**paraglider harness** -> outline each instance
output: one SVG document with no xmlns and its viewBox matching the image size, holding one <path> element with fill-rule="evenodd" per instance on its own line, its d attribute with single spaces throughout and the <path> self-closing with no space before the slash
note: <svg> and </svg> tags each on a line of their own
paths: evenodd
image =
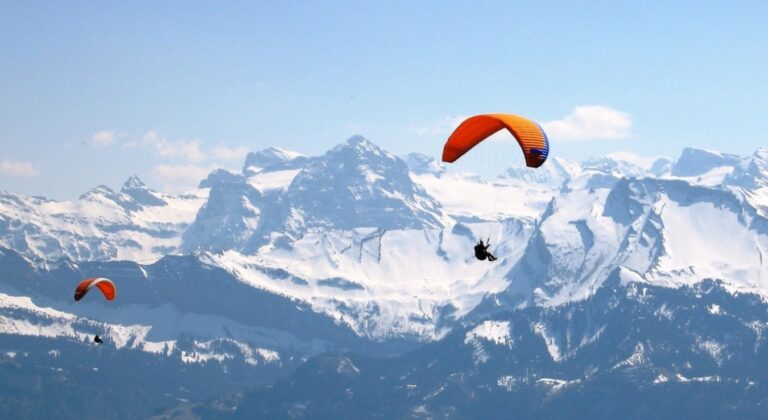
<svg viewBox="0 0 768 420">
<path fill-rule="evenodd" d="M 479 243 L 475 245 L 474 249 L 475 253 L 475 257 L 479 260 L 486 260 L 486 257 L 490 261 L 495 261 L 497 258 L 491 254 L 488 250 L 490 246 L 490 239 L 488 239 L 487 244 L 483 243 L 482 239 L 480 239 Z"/>
</svg>

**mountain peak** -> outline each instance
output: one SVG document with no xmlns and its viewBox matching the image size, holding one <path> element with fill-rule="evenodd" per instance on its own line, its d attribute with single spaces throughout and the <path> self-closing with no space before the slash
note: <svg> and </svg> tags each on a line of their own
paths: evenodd
<svg viewBox="0 0 768 420">
<path fill-rule="evenodd" d="M 755 189 L 764 187 L 768 187 L 768 149 L 764 148 L 758 148 L 752 156 L 733 169 L 735 170 L 724 179 L 724 184 L 738 186 L 750 189 Z"/>
<path fill-rule="evenodd" d="M 652 164 L 650 168 L 651 173 L 656 176 L 660 176 L 669 173 L 672 167 L 673 163 L 672 161 L 664 157 L 660 157 L 655 160 Z"/>
<path fill-rule="evenodd" d="M 287 191 L 284 203 L 293 209 L 292 218 L 298 221 L 292 224 L 308 227 L 331 226 L 338 228 L 377 227 L 387 229 L 398 229 L 440 226 L 440 205 L 410 178 L 407 163 L 361 136 L 354 136 L 338 145 L 324 155 L 315 159 L 295 177 Z"/>
<path fill-rule="evenodd" d="M 222 183 L 237 183 L 242 182 L 243 179 L 241 175 L 236 174 L 224 169 L 217 169 L 212 172 L 204 179 L 199 183 L 198 188 L 212 188 L 214 185 Z"/>
<path fill-rule="evenodd" d="M 349 150 L 347 149 L 355 150 L 359 154 L 372 153 L 378 155 L 388 154 L 382 148 L 364 137 L 360 135 L 355 135 L 346 140 L 344 143 L 340 144 L 333 149 L 334 151 Z"/>
<path fill-rule="evenodd" d="M 768 148 L 760 147 L 752 155 L 749 160 L 759 165 L 764 167 L 768 167 Z"/>
<path fill-rule="evenodd" d="M 128 209 L 135 209 L 135 204 L 146 206 L 160 206 L 165 205 L 168 203 L 158 196 L 156 192 L 147 187 L 147 186 L 137 175 L 133 175 L 124 182 L 121 188 L 120 192 L 128 196 L 132 199 L 133 203 L 130 203 L 131 200 L 126 200 L 123 198 L 116 200 Z"/>
<path fill-rule="evenodd" d="M 148 189 L 146 185 L 137 175 L 133 175 L 124 182 L 120 191 L 125 192 L 131 190 L 143 190 Z"/>
<path fill-rule="evenodd" d="M 253 154 L 272 157 L 276 159 L 285 160 L 291 160 L 303 156 L 302 154 L 297 152 L 284 149 L 276 147 L 270 147 L 251 154 Z"/>
<path fill-rule="evenodd" d="M 714 151 L 687 147 L 682 152 L 680 157 L 672 168 L 671 175 L 683 177 L 699 176 L 717 167 L 738 165 L 743 160 L 739 156 L 731 154 L 727 154 Z"/>
<path fill-rule="evenodd" d="M 350 145 L 363 144 L 373 144 L 363 136 L 358 134 L 359 135 L 354 135 L 350 137 L 350 138 L 346 140 L 346 143 Z"/>
<path fill-rule="evenodd" d="M 323 156 L 318 159 L 329 161 L 338 161 L 345 164 L 358 164 L 378 166 L 383 165 L 393 165 L 397 166 L 401 165 L 408 169 L 406 163 L 397 157 L 371 141 L 361 136 L 356 135 L 339 144 L 330 150 Z M 384 162 L 390 162 L 385 164 Z"/>
<path fill-rule="evenodd" d="M 256 152 L 252 152 L 247 155 L 242 171 L 244 175 L 248 176 L 253 175 L 264 170 L 272 170 L 293 169 L 301 165 L 306 162 L 307 157 L 297 152 L 287 150 L 275 147 L 270 147 Z"/>
<path fill-rule="evenodd" d="M 233 248 L 241 248 L 253 234 L 260 224 L 262 210 L 261 193 L 246 182 L 243 177 L 224 170 L 216 170 L 200 184 L 201 188 L 211 187 L 207 202 L 199 210 L 193 223 L 182 235 L 183 242 L 180 249 L 186 252 L 197 252 L 203 250 L 208 250 L 218 252 Z"/>
<path fill-rule="evenodd" d="M 79 198 L 80 200 L 89 199 L 100 196 L 109 198 L 109 199 L 114 201 L 116 196 L 116 192 L 107 186 L 102 184 L 95 187 L 83 194 Z"/>
</svg>

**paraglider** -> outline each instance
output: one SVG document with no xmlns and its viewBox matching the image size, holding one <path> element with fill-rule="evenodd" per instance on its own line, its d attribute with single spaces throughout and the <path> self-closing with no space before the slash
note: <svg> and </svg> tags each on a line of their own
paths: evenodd
<svg viewBox="0 0 768 420">
<path fill-rule="evenodd" d="M 490 246 L 490 241 L 486 244 L 483 243 L 482 239 L 480 239 L 479 243 L 475 245 L 474 249 L 475 253 L 475 257 L 479 260 L 487 260 L 491 262 L 496 260 L 497 258 L 488 251 L 488 249 Z"/>
<path fill-rule="evenodd" d="M 480 143 L 495 133 L 503 129 L 507 129 L 517 141 L 524 155 L 526 166 L 533 168 L 539 168 L 546 160 L 549 153 L 549 142 L 546 134 L 536 122 L 521 116 L 509 114 L 484 114 L 470 117 L 463 121 L 454 131 L 447 140 L 443 147 L 442 161 L 451 163 L 456 161 Z M 488 251 L 490 244 L 484 244 L 482 240 L 474 246 L 475 256 L 478 260 L 496 261 L 496 257 Z"/>
<path fill-rule="evenodd" d="M 74 297 L 75 301 L 81 300 L 91 289 L 95 288 L 99 289 L 107 300 L 110 301 L 114 299 L 116 295 L 116 288 L 113 282 L 107 278 L 99 277 L 95 277 L 93 278 L 89 278 L 82 281 L 78 284 L 75 290 Z M 103 340 L 96 334 L 93 340 L 96 344 L 102 344 Z"/>
<path fill-rule="evenodd" d="M 549 153 L 549 147 L 547 135 L 538 124 L 531 120 L 520 116 L 509 114 L 486 114 L 473 116 L 463 121 L 447 140 L 443 148 L 442 161 L 450 163 L 454 162 L 478 144 L 500 130 L 506 128 L 516 139 L 522 150 L 528 167 L 537 168 L 545 162 Z"/>
<path fill-rule="evenodd" d="M 100 277 L 86 279 L 79 283 L 74 294 L 74 299 L 77 301 L 81 300 L 91 289 L 95 287 L 99 289 L 107 300 L 110 301 L 114 299 L 116 295 L 116 289 L 114 284 L 110 279 Z"/>
</svg>

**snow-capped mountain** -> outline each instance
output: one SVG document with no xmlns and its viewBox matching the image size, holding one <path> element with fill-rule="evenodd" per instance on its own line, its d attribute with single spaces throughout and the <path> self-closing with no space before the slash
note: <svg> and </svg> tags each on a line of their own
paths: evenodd
<svg viewBox="0 0 768 420">
<path fill-rule="evenodd" d="M 249 153 L 246 157 L 242 172 L 247 176 L 254 175 L 265 170 L 270 171 L 274 171 L 299 168 L 306 164 L 309 158 L 299 153 L 273 147 L 256 152 Z"/>
<path fill-rule="evenodd" d="M 113 259 L 143 261 L 156 259 L 173 252 L 180 246 L 182 232 L 193 221 L 198 210 L 206 202 L 207 190 L 201 189 L 178 196 L 165 195 L 151 190 L 135 177 L 131 177 L 118 193 L 105 186 L 99 186 L 85 193 L 76 200 L 65 202 L 57 202 L 43 198 L 26 196 L 0 191 L 0 244 L 42 264 L 64 258 L 75 260 L 104 260 Z"/>
<path fill-rule="evenodd" d="M 759 190 L 768 187 L 768 149 L 760 148 L 750 157 L 735 167 L 733 171 L 724 179 L 724 184 L 741 187 L 750 190 Z"/>
<path fill-rule="evenodd" d="M 278 228 L 290 234 L 299 235 L 307 230 L 370 227 L 385 229 L 426 229 L 440 227 L 441 205 L 410 179 L 407 163 L 358 135 L 309 163 L 294 179 L 286 191 L 283 200 L 284 219 Z"/>
<path fill-rule="evenodd" d="M 470 174 L 454 173 L 425 155 L 407 155 L 407 163 L 358 135 L 318 157 L 309 157 L 277 148 L 249 154 L 242 175 L 216 170 L 194 192 L 172 197 L 151 190 L 136 177 L 129 178 L 118 193 L 102 185 L 69 203 L 3 193 L 0 203 L 0 243 L 44 267 L 63 257 L 76 261 L 127 259 L 145 264 L 167 254 L 196 254 L 201 262 L 226 269 L 250 287 L 298 300 L 363 336 L 380 339 L 399 336 L 437 338 L 450 330 L 451 323 L 474 311 L 481 314 L 529 304 L 556 305 L 591 295 L 616 267 L 626 267 L 647 282 L 677 287 L 710 278 L 721 279 L 735 290 L 765 293 L 761 253 L 766 244 L 760 190 L 765 184 L 765 150 L 744 161 L 730 155 L 687 148 L 668 176 L 657 178 L 652 170 L 612 156 L 578 163 L 554 158 L 540 170 L 512 168 L 490 183 Z M 489 238 L 501 262 L 491 266 L 475 263 L 470 248 L 478 238 Z M 703 185 L 686 175 L 704 174 L 725 166 L 733 172 L 718 186 Z M 725 242 L 740 256 L 720 258 L 710 252 Z M 716 217 L 722 222 L 715 225 L 704 222 Z"/>
<path fill-rule="evenodd" d="M 559 188 L 568 181 L 572 179 L 583 170 L 582 166 L 578 163 L 555 157 L 551 159 L 548 163 L 540 168 L 534 169 L 523 166 L 512 167 L 507 170 L 497 178 L 497 182 L 508 184 L 515 183 L 520 186 L 527 187 L 533 184 L 543 185 L 553 189 Z"/>
<path fill-rule="evenodd" d="M 685 148 L 680 157 L 671 168 L 671 175 L 679 177 L 693 177 L 700 176 L 715 169 L 720 168 L 727 171 L 727 168 L 732 168 L 742 162 L 743 158 L 736 155 L 700 149 L 690 148 Z"/>
<path fill-rule="evenodd" d="M 511 168 L 493 181 L 453 170 L 424 155 L 409 155 L 403 160 L 361 137 L 354 137 L 320 156 L 308 157 L 276 148 L 251 154 L 239 174 L 221 170 L 211 173 L 195 190 L 176 196 L 155 192 L 133 176 L 117 192 L 102 185 L 67 203 L 0 191 L 0 269 L 0 334 L 9 353 L 22 352 L 21 337 L 44 338 L 52 343 L 80 343 L 98 330 L 105 334 L 110 351 L 134 351 L 154 357 L 177 357 L 180 363 L 241 363 L 258 370 L 276 369 L 285 373 L 306 358 L 332 350 L 370 354 L 398 354 L 426 341 L 449 340 L 466 327 L 474 327 L 463 340 L 473 348 L 484 339 L 506 346 L 513 339 L 503 332 L 514 323 L 503 315 L 530 308 L 559 311 L 612 289 L 612 282 L 687 291 L 715 278 L 723 292 L 768 297 L 768 268 L 762 254 L 768 245 L 768 159 L 763 148 L 748 158 L 687 148 L 674 164 L 662 158 L 644 166 L 613 156 L 576 163 L 554 157 L 540 169 Z M 94 275 L 111 277 L 118 283 L 120 299 L 106 305 L 97 298 L 75 303 L 70 298 L 76 281 Z M 544 323 L 532 329 L 531 346 L 542 346 L 554 358 L 581 351 L 562 341 L 563 327 Z M 480 239 L 489 239 L 498 261 L 492 264 L 475 260 L 471 248 Z M 558 387 L 575 379 L 557 376 L 548 386 Z M 582 330 L 587 344 L 600 327 Z M 41 356 L 43 365 L 55 363 L 54 356 Z M 648 347 L 644 346 L 634 359 L 643 360 Z"/>
<path fill-rule="evenodd" d="M 249 184 L 243 176 L 229 173 L 225 171 L 220 171 L 206 178 L 201 185 L 210 186 L 209 199 L 199 210 L 193 223 L 183 232 L 181 250 L 186 253 L 193 253 L 198 251 L 207 250 L 218 252 L 233 248 L 242 249 L 248 242 L 261 221 L 261 211 L 264 194 Z"/>
<path fill-rule="evenodd" d="M 591 171 L 611 175 L 618 178 L 626 177 L 635 178 L 648 176 L 650 171 L 634 163 L 613 158 L 607 157 L 603 157 L 601 158 L 591 158 L 581 163 L 582 171 Z"/>
<path fill-rule="evenodd" d="M 136 176 L 131 176 L 123 185 L 120 192 L 130 197 L 137 207 L 164 206 L 168 204 L 159 194 L 149 188 Z"/>
<path fill-rule="evenodd" d="M 52 340 L 87 345 L 95 334 L 101 335 L 106 342 L 102 346 L 110 351 L 129 349 L 149 354 L 177 357 L 181 363 L 236 362 L 251 366 L 254 371 L 278 371 L 293 366 L 301 360 L 313 355 L 337 349 L 353 349 L 364 352 L 392 351 L 392 345 L 373 350 L 369 340 L 362 338 L 327 315 L 313 311 L 312 307 L 292 299 L 253 287 L 223 269 L 203 263 L 195 256 L 166 257 L 151 265 L 141 265 L 131 262 L 86 262 L 74 263 L 66 260 L 44 269 L 37 268 L 12 251 L 0 251 L 0 272 L 11 273 L 0 286 L 0 336 L 44 337 Z M 95 274 L 114 279 L 118 286 L 118 298 L 109 303 L 96 291 L 77 302 L 72 299 L 72 283 Z M 8 340 L 9 351 L 19 351 L 14 340 Z"/>
<path fill-rule="evenodd" d="M 708 278 L 721 280 L 733 290 L 764 294 L 768 285 L 768 269 L 762 255 L 768 244 L 768 219 L 759 214 L 753 206 L 729 190 L 695 186 L 679 180 L 639 179 L 623 178 L 610 188 L 567 191 L 554 198 L 538 223 L 524 254 L 509 272 L 510 287 L 500 296 L 489 297 L 488 301 L 504 310 L 523 304 L 557 305 L 590 296 L 618 266 L 627 269 L 636 275 L 636 280 L 667 287 L 677 287 L 693 284 Z"/>
<path fill-rule="evenodd" d="M 269 387 L 258 388 L 226 400 L 200 404 L 194 411 L 198 415 L 220 418 L 284 417 L 301 418 L 346 418 L 347 413 L 358 413 L 362 406 L 367 416 L 386 418 L 506 418 L 511 415 L 526 418 L 671 418 L 753 418 L 763 416 L 768 380 L 766 373 L 768 305 L 755 295 L 733 295 L 715 281 L 705 281 L 679 290 L 626 280 L 619 270 L 589 298 L 552 308 L 532 307 L 502 314 L 458 330 L 442 340 L 395 358 L 376 359 L 350 354 L 319 356 Z"/>
<path fill-rule="evenodd" d="M 354 137 L 322 156 L 303 160 L 305 166 L 286 168 L 286 163 L 294 162 L 300 158 L 288 160 L 274 158 L 274 152 L 248 155 L 252 163 L 265 164 L 268 168 L 253 171 L 254 165 L 248 165 L 242 177 L 222 175 L 207 179 L 204 185 L 211 186 L 210 199 L 199 212 L 195 221 L 185 233 L 182 251 L 206 250 L 219 251 L 234 249 L 250 252 L 265 244 L 272 242 L 276 235 L 296 240 L 309 231 L 371 227 L 382 229 L 411 229 L 439 227 L 441 215 L 440 205 L 409 177 L 407 166 L 403 161 L 361 137 Z M 282 152 L 279 158 L 295 155 Z"/>
</svg>

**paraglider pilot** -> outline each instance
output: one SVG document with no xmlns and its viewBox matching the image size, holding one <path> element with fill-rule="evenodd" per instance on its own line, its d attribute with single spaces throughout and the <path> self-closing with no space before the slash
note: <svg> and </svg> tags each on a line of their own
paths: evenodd
<svg viewBox="0 0 768 420">
<path fill-rule="evenodd" d="M 488 251 L 490 244 L 489 239 L 487 244 L 483 244 L 482 238 L 477 245 L 475 245 L 474 249 L 475 253 L 475 257 L 479 260 L 486 260 L 486 257 L 490 261 L 495 261 L 497 258 Z"/>
<path fill-rule="evenodd" d="M 94 341 L 95 343 L 99 344 L 103 343 L 103 340 L 99 337 L 98 333 L 96 336 L 95 334 Z"/>
</svg>

